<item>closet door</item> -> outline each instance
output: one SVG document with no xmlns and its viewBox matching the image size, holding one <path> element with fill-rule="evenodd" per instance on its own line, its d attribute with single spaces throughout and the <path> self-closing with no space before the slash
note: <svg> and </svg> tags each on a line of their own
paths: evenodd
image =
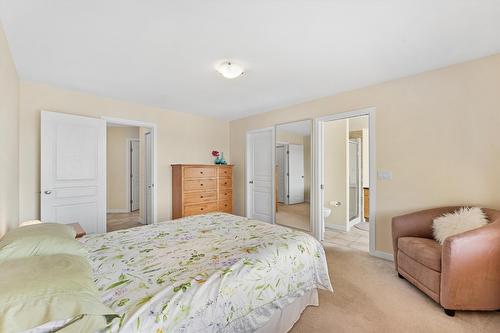
<svg viewBox="0 0 500 333">
<path fill-rule="evenodd" d="M 304 149 L 303 145 L 295 144 L 288 144 L 288 203 L 291 204 L 304 203 Z"/>
<path fill-rule="evenodd" d="M 247 185 L 246 189 L 247 193 L 247 202 L 246 207 L 247 217 L 271 223 L 274 223 L 274 188 L 273 183 L 274 161 L 273 155 L 274 135 L 274 129 L 266 129 L 247 133 L 247 166 L 246 171 Z"/>
</svg>

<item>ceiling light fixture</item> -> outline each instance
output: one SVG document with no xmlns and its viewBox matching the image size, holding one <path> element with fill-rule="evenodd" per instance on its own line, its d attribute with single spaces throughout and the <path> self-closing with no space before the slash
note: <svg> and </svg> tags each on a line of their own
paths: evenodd
<svg viewBox="0 0 500 333">
<path fill-rule="evenodd" d="M 216 70 L 219 74 L 228 79 L 233 79 L 238 77 L 244 74 L 245 73 L 243 67 L 230 61 L 224 61 L 216 66 Z"/>
</svg>

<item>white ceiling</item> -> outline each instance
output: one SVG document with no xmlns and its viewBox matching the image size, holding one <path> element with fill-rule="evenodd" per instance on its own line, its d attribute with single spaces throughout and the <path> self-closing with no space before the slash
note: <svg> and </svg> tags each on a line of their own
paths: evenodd
<svg viewBox="0 0 500 333">
<path fill-rule="evenodd" d="M 0 0 L 0 16 L 21 78 L 101 95 L 180 111 L 233 119 L 308 100 L 500 52 L 500 0 L 209 0 Z M 246 75 L 234 80 L 223 79 L 214 71 L 213 64 L 226 58 L 246 66 Z"/>
</svg>

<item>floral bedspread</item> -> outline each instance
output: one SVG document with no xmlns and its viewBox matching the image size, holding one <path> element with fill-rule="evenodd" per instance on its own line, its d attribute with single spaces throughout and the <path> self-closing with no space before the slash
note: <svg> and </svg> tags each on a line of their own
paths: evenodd
<svg viewBox="0 0 500 333">
<path fill-rule="evenodd" d="M 214 213 L 108 233 L 84 236 L 81 240 L 89 250 L 89 256 L 93 266 L 95 280 L 102 294 L 103 302 L 119 314 L 121 318 L 116 318 L 105 331 L 110 332 L 250 332 L 264 325 L 277 307 L 283 307 L 312 288 L 332 290 L 328 273 L 325 255 L 321 244 L 309 235 L 294 230 L 224 213 Z"/>
</svg>

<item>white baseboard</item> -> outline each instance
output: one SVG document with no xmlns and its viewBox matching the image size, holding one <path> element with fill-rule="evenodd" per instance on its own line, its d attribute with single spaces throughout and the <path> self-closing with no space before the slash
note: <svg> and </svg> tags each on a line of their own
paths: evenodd
<svg viewBox="0 0 500 333">
<path fill-rule="evenodd" d="M 113 209 L 107 209 L 107 213 L 129 213 L 129 210 L 125 208 L 117 208 Z"/>
<path fill-rule="evenodd" d="M 346 225 L 338 225 L 332 224 L 334 225 L 329 225 L 325 224 L 325 228 L 327 229 L 336 230 L 344 232 L 348 232 L 347 227 Z"/>
<path fill-rule="evenodd" d="M 390 261 L 394 261 L 394 255 L 386 252 L 376 250 L 372 252 L 370 252 L 370 255 L 383 259 Z"/>
</svg>

